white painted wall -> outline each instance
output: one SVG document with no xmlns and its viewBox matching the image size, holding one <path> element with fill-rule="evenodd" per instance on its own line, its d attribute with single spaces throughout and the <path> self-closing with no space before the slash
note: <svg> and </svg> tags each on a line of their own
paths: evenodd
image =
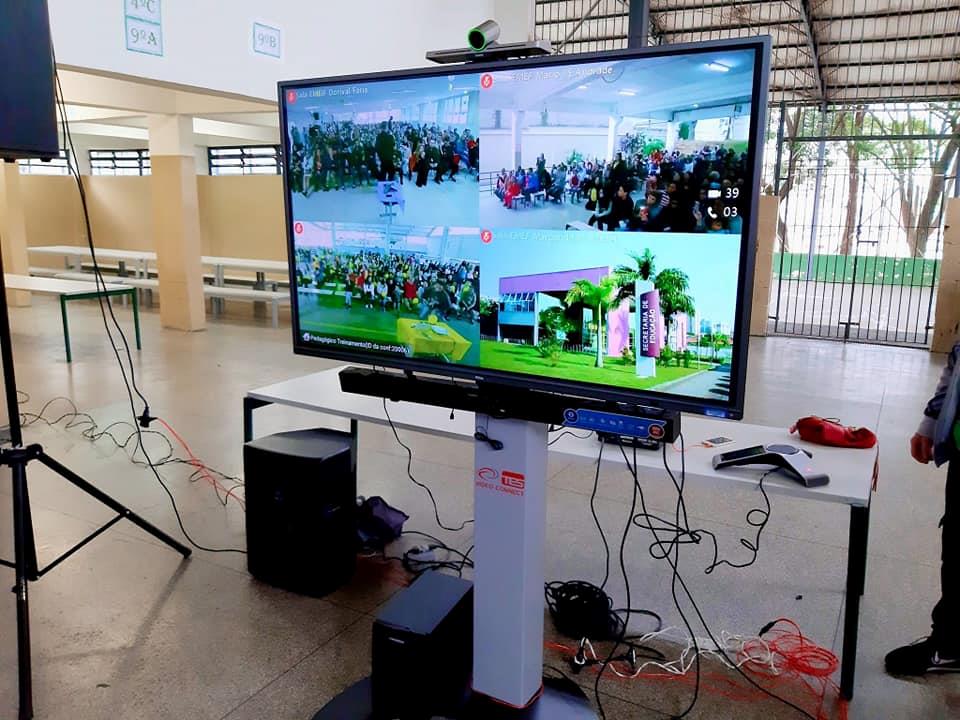
<svg viewBox="0 0 960 720">
<path fill-rule="evenodd" d="M 525 167 L 535 166 L 537 157 L 543 152 L 548 166 L 565 161 L 573 150 L 578 150 L 586 159 L 604 158 L 607 153 L 607 129 L 589 128 L 580 129 L 574 128 L 551 128 L 527 128 L 523 133 L 521 158 Z"/>
<path fill-rule="evenodd" d="M 572 151 L 578 150 L 586 159 L 605 158 L 607 153 L 608 128 L 587 127 L 583 128 L 559 127 L 529 127 L 523 129 L 521 145 L 521 159 L 524 167 L 535 166 L 537 157 L 543 152 L 548 166 L 566 161 Z M 503 168 L 511 168 L 513 164 L 513 150 L 511 144 L 510 130 L 481 130 L 481 172 L 498 172 Z M 622 137 L 622 131 L 617 138 L 617 148 Z"/>
<path fill-rule="evenodd" d="M 345 2 L 322 0 L 161 0 L 164 57 L 126 51 L 123 0 L 49 0 L 52 30 L 57 59 L 61 65 L 122 74 L 274 100 L 277 80 L 399 69 L 426 65 L 423 54 L 428 50 L 466 46 L 466 30 L 494 14 L 495 7 L 509 17 L 508 34 L 515 40 L 529 15 L 528 0 L 517 0 L 517 15 L 511 14 L 511 4 L 500 0 L 352 0 Z M 252 49 L 253 21 L 257 20 L 282 30 L 282 59 L 255 54 Z"/>
<path fill-rule="evenodd" d="M 484 131 L 481 135 L 480 172 L 498 172 L 502 169 L 513 169 L 513 158 L 512 137 L 509 129 Z"/>
</svg>

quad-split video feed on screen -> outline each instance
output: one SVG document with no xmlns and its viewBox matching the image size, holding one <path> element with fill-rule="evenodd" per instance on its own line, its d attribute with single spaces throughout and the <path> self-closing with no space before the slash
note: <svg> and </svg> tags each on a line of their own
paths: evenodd
<svg viewBox="0 0 960 720">
<path fill-rule="evenodd" d="M 452 367 L 595 385 L 621 391 L 640 390 L 721 402 L 730 401 L 742 251 L 753 174 L 747 163 L 754 78 L 754 51 L 727 51 L 491 72 L 306 86 L 286 91 L 289 203 L 296 279 L 295 320 L 298 346 L 309 351 L 345 353 L 376 365 L 412 359 Z"/>
</svg>

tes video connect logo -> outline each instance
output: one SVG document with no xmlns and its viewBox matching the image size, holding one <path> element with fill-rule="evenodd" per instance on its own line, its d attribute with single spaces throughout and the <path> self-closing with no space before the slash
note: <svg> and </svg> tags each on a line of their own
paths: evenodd
<svg viewBox="0 0 960 720">
<path fill-rule="evenodd" d="M 525 489 L 525 474 L 507 470 L 502 471 L 489 467 L 478 468 L 476 483 L 479 487 L 489 490 L 517 496 L 523 496 Z"/>
</svg>

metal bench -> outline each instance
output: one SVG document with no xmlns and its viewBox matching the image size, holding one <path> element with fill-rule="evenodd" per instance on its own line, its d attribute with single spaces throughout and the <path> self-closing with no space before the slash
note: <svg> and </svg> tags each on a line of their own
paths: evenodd
<svg viewBox="0 0 960 720">
<path fill-rule="evenodd" d="M 272 321 L 273 327 L 278 327 L 279 321 L 279 305 L 284 304 L 289 304 L 290 296 L 288 292 L 283 291 L 261 290 L 249 287 L 220 286 L 204 284 L 203 289 L 205 298 L 216 298 L 257 302 L 267 302 L 271 304 Z M 133 278 L 109 276 L 103 279 L 108 285 L 121 284 L 135 288 L 151 291 L 159 288 L 159 280 L 155 278 Z M 58 273 L 57 278 L 68 280 L 82 280 L 92 282 L 92 275 L 88 273 L 74 273 Z"/>
<path fill-rule="evenodd" d="M 270 302 L 271 308 L 272 327 L 277 328 L 279 324 L 279 308 L 281 304 L 289 304 L 291 295 L 287 292 L 264 290 L 242 287 L 208 285 L 204 285 L 204 296 L 210 298 L 219 298 L 233 300 L 241 300 L 255 302 Z"/>
</svg>

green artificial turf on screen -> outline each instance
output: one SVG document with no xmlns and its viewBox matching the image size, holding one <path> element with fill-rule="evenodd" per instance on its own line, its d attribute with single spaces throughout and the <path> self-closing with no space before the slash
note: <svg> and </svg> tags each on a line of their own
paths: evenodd
<svg viewBox="0 0 960 720">
<path fill-rule="evenodd" d="M 480 350 L 481 364 L 483 368 L 532 374 L 555 378 L 605 384 L 638 389 L 650 389 L 668 382 L 680 379 L 714 367 L 705 363 L 699 365 L 694 361 L 689 368 L 671 366 L 667 367 L 657 366 L 657 377 L 643 378 L 637 377 L 634 363 L 625 364 L 620 358 L 604 358 L 604 367 L 595 368 L 596 354 L 591 352 L 563 352 L 557 364 L 541 356 L 534 346 L 502 343 L 482 339 Z"/>
</svg>

